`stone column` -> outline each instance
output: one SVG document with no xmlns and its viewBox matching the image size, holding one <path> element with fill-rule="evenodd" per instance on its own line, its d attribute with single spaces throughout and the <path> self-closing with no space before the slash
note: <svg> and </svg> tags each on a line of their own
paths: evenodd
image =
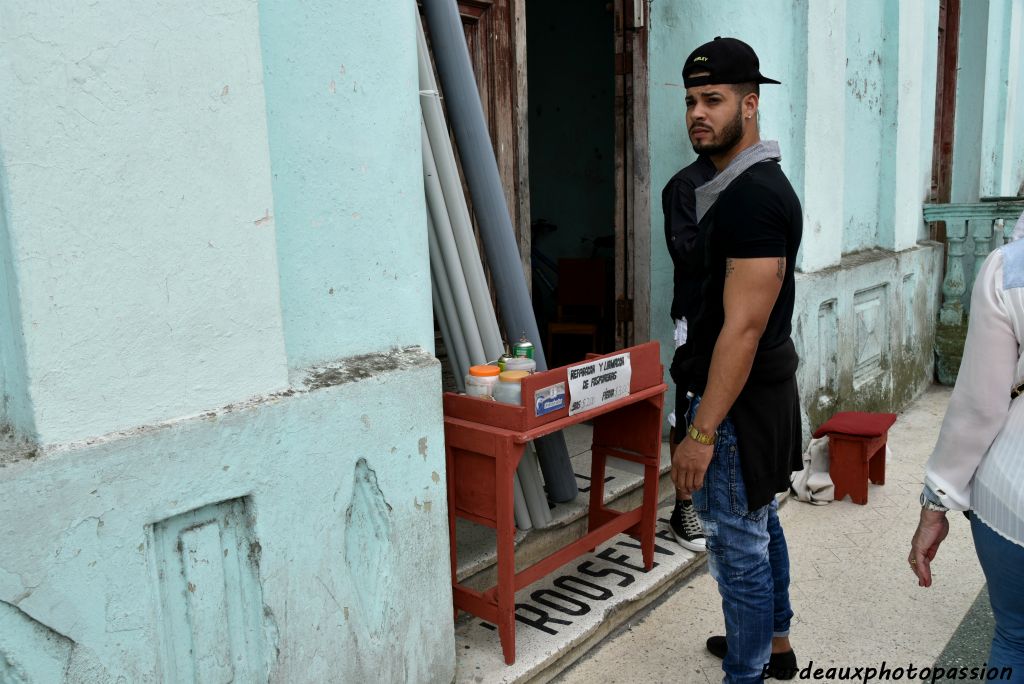
<svg viewBox="0 0 1024 684">
<path fill-rule="evenodd" d="M 842 255 L 844 167 L 842 160 L 845 136 L 845 60 L 846 0 L 824 0 L 807 4 L 807 26 L 815 28 L 807 32 L 806 75 L 806 140 L 803 163 L 804 169 L 803 205 L 804 211 L 804 235 L 797 266 L 804 272 L 815 271 L 839 264 Z"/>
<path fill-rule="evenodd" d="M 892 213 L 893 227 L 891 235 L 886 234 L 878 246 L 896 251 L 907 250 L 916 244 L 922 223 L 921 204 L 926 199 L 928 190 L 924 180 L 924 170 L 930 167 L 930 144 L 926 153 L 921 140 L 932 138 L 934 113 L 934 88 L 928 103 L 924 102 L 926 89 L 921 85 L 928 80 L 934 82 L 935 74 L 934 64 L 927 73 L 925 55 L 935 53 L 934 43 L 937 29 L 928 20 L 931 14 L 926 12 L 925 3 L 915 2 L 899 2 L 898 7 L 898 58 L 894 94 L 896 101 L 896 121 L 894 171 L 893 175 L 894 189 L 891 195 L 882 194 L 893 198 Z"/>
</svg>

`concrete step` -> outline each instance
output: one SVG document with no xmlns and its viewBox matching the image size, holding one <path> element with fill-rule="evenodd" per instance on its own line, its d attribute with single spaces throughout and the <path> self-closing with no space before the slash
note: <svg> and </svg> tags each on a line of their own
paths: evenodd
<svg viewBox="0 0 1024 684">
<path fill-rule="evenodd" d="M 673 539 L 667 525 L 675 493 L 668 476 L 670 457 L 668 445 L 663 443 L 659 517 L 654 569 L 644 573 L 638 542 L 625 534 L 617 537 L 517 593 L 516 663 L 505 666 L 496 627 L 479 618 L 463 613 L 456 624 L 457 670 L 456 683 L 524 682 L 546 682 L 557 676 L 608 634 L 704 564 L 705 556 L 681 548 Z M 552 507 L 553 524 L 544 529 L 517 533 L 516 569 L 524 568 L 585 534 L 590 465 L 588 426 L 579 426 L 565 437 L 582 492 L 577 501 Z M 459 580 L 480 590 L 496 584 L 496 557 L 493 530 L 461 522 L 456 534 L 459 547 Z M 636 507 L 641 501 L 641 476 L 624 463 L 609 464 L 606 481 L 606 501 L 615 508 Z"/>
<path fill-rule="evenodd" d="M 704 565 L 707 555 L 694 553 L 677 546 L 666 527 L 672 504 L 670 500 L 659 511 L 659 529 L 655 552 L 655 568 L 644 573 L 639 543 L 627 535 L 620 535 L 541 580 L 517 593 L 516 662 L 505 666 L 496 626 L 474 616 L 463 615 L 456 623 L 457 683 L 462 684 L 520 683 L 542 683 L 552 680 L 617 628 Z"/>
</svg>

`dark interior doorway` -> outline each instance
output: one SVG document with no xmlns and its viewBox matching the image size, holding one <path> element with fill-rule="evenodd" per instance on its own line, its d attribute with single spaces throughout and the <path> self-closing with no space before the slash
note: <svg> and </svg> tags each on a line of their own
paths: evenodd
<svg viewBox="0 0 1024 684">
<path fill-rule="evenodd" d="M 615 349 L 615 213 L 616 209 L 615 16 L 612 4 L 590 0 L 527 0 L 527 68 L 533 302 L 549 363 L 552 367 L 580 360 L 588 351 L 607 352 Z"/>
</svg>

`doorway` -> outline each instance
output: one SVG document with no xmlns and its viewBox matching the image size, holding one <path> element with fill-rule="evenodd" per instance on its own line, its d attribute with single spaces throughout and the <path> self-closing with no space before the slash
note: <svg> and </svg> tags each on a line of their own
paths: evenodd
<svg viewBox="0 0 1024 684">
<path fill-rule="evenodd" d="M 647 0 L 561 0 L 458 0 L 461 18 L 527 280 L 533 294 L 540 335 L 550 366 L 577 361 L 589 350 L 608 352 L 649 338 L 650 225 L 647 136 Z M 550 322 L 572 323 L 578 318 L 596 329 L 548 335 Z M 575 275 L 565 280 L 577 289 L 577 295 L 558 288 L 559 259 L 575 262 L 562 266 Z M 565 301 L 586 295 L 591 301 L 558 307 L 559 291 Z"/>
<path fill-rule="evenodd" d="M 632 298 L 635 269 L 628 266 L 632 260 L 632 174 L 634 134 L 632 59 L 622 57 L 633 49 L 621 0 L 617 2 L 526 0 L 528 91 L 529 171 L 533 302 L 550 365 L 560 365 L 581 359 L 587 351 L 608 352 L 633 342 Z"/>
</svg>

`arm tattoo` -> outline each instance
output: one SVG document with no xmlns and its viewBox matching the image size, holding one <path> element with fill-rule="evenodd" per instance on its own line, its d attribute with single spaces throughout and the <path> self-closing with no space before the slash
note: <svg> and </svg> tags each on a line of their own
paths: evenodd
<svg viewBox="0 0 1024 684">
<path fill-rule="evenodd" d="M 778 266 L 777 273 L 777 277 L 780 282 L 784 281 L 784 279 L 786 268 L 786 258 L 780 257 L 777 262 Z"/>
<path fill-rule="evenodd" d="M 734 259 L 727 258 L 725 262 L 725 278 L 728 278 L 733 272 L 735 268 L 734 263 Z"/>
</svg>

